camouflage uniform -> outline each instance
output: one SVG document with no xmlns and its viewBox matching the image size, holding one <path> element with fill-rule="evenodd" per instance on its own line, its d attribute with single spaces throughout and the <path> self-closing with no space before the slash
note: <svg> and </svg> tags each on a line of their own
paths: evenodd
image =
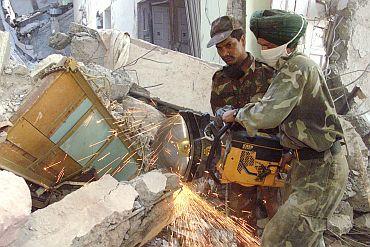
<svg viewBox="0 0 370 247">
<path fill-rule="evenodd" d="M 323 232 L 326 228 L 327 218 L 331 216 L 342 197 L 348 175 L 348 166 L 337 140 L 343 136 L 343 132 L 334 108 L 334 104 L 321 71 L 319 67 L 310 59 L 301 53 L 295 52 L 287 58 L 280 58 L 278 62 L 278 73 L 263 98 L 257 102 L 248 104 L 237 113 L 236 121 L 242 124 L 250 135 L 254 135 L 258 129 L 279 127 L 280 131 L 281 144 L 287 148 L 297 149 L 297 157 L 292 161 L 291 182 L 292 192 L 287 200 L 266 227 L 262 239 L 262 246 L 324 246 L 323 239 Z M 299 157 L 304 150 L 311 150 L 323 156 L 314 159 Z"/>
<path fill-rule="evenodd" d="M 255 60 L 255 59 L 249 52 L 247 57 L 243 62 L 241 69 L 244 73 L 240 78 L 236 79 L 228 75 L 227 71 L 227 66 L 215 73 L 213 79 L 211 97 L 210 103 L 214 114 L 217 109 L 226 105 L 230 105 L 236 108 L 240 108 L 251 102 L 254 102 L 261 98 L 267 90 L 275 73 L 274 69 L 266 65 Z M 257 211 L 257 186 L 246 187 L 233 183 L 230 184 L 229 205 L 232 210 L 234 215 L 240 218 L 245 218 L 251 226 L 256 228 L 257 222 L 256 209 Z M 269 217 L 272 217 L 276 211 L 277 203 L 277 188 L 272 188 L 267 190 L 263 188 L 259 188 L 261 195 L 266 202 L 266 207 Z"/>
<path fill-rule="evenodd" d="M 237 79 L 229 76 L 225 71 L 227 66 L 215 73 L 212 79 L 212 89 L 210 103 L 214 113 L 219 108 L 229 105 L 233 106 L 235 108 L 240 108 L 248 103 L 257 101 L 258 97 L 262 97 L 269 86 L 274 75 L 274 69 L 255 60 L 253 56 L 249 52 L 247 57 L 244 61 L 240 69 L 245 73 L 242 77 Z"/>
</svg>

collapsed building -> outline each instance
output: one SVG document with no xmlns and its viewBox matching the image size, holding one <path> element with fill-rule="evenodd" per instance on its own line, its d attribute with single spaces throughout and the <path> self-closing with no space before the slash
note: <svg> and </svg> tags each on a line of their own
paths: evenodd
<svg viewBox="0 0 370 247">
<path fill-rule="evenodd" d="M 0 137 L 0 168 L 11 171 L 26 178 L 31 193 L 24 202 L 27 213 L 22 213 L 17 240 L 10 246 L 39 246 L 47 242 L 52 246 L 54 237 L 63 241 L 63 245 L 86 246 L 99 242 L 103 246 L 132 246 L 141 245 L 153 238 L 167 225 L 171 223 L 172 195 L 180 185 L 171 174 L 162 174 L 156 171 L 133 178 L 156 167 L 151 160 L 151 144 L 161 123 L 181 109 L 190 109 L 206 112 L 210 111 L 205 93 L 210 88 L 211 76 L 220 66 L 138 40 L 132 39 L 126 33 L 106 30 L 98 31 L 73 23 L 52 33 L 47 31 L 43 39 L 49 40 L 49 48 L 40 47 L 39 35 L 26 35 L 35 30 L 51 30 L 50 22 L 42 22 L 37 28 L 18 19 L 19 24 L 14 30 L 9 23 L 7 32 L 1 32 L 0 61 L 1 70 Z M 344 17 L 333 23 L 340 31 L 331 35 L 347 42 L 331 44 L 335 51 L 346 56 L 331 56 L 333 66 L 329 82 L 337 101 L 337 107 L 342 115 L 342 124 L 345 131 L 347 158 L 350 168 L 350 176 L 346 189 L 345 196 L 329 222 L 326 240 L 329 246 L 367 246 L 370 217 L 370 202 L 368 138 L 369 132 L 364 99 L 367 90 L 355 88 L 342 94 L 347 80 L 342 71 L 361 70 L 369 54 L 361 47 L 357 47 L 361 42 L 351 42 L 350 25 L 358 25 L 369 6 L 365 1 L 348 1 L 347 6 L 340 1 L 339 5 L 334 5 Z M 71 145 L 58 153 L 53 153 L 55 160 L 44 155 L 50 150 L 44 140 L 29 142 L 20 127 L 40 122 L 36 129 L 52 139 L 66 127 L 48 126 L 49 130 L 42 131 L 42 121 L 63 123 L 67 118 L 59 119 L 47 113 L 47 104 L 58 104 L 53 97 L 27 116 L 21 117 L 24 111 L 22 106 L 29 100 L 43 99 L 46 91 L 40 90 L 47 79 L 54 82 L 55 76 L 73 72 L 73 66 L 79 67 L 86 87 L 91 88 L 90 95 L 77 99 L 80 104 L 84 98 L 93 101 L 93 108 L 87 108 L 86 112 L 96 112 L 100 114 L 80 120 L 82 126 L 85 119 L 94 119 L 95 123 L 102 119 L 110 128 L 117 122 L 123 130 L 129 130 L 119 145 L 128 153 L 123 153 L 106 160 L 104 156 L 112 151 L 103 152 L 114 140 L 114 135 L 98 148 L 99 153 L 91 152 L 78 157 L 73 152 L 81 146 L 75 139 L 68 140 Z M 61 164 L 67 161 L 72 156 L 71 162 L 88 157 L 80 162 L 88 167 L 96 161 L 103 160 L 104 164 L 91 171 L 67 169 Z M 23 159 L 26 145 L 32 145 L 39 143 L 34 157 L 29 157 L 31 161 L 10 160 L 8 150 L 18 153 L 21 146 Z M 159 86 L 161 99 L 154 97 L 146 89 L 155 88 L 159 85 L 174 86 L 173 80 L 191 81 L 176 92 Z M 130 154 L 132 150 L 138 151 L 134 159 L 127 159 L 134 164 L 133 172 L 123 170 L 115 159 Z M 71 205 L 79 204 L 83 198 L 89 198 L 80 207 L 87 212 L 101 212 L 92 222 L 84 215 L 71 211 Z M 41 181 L 19 172 L 19 163 L 37 174 L 51 172 L 48 179 Z M 74 221 L 75 217 L 86 223 L 82 232 L 69 234 L 78 227 L 72 223 L 65 227 L 65 215 L 70 215 L 66 220 Z M 89 141 L 88 147 L 105 139 L 106 133 L 99 138 L 100 129 L 94 129 L 88 134 L 96 139 Z M 162 246 L 166 241 L 161 235 L 179 230 L 170 227 L 148 246 Z M 365 84 L 368 80 L 367 67 L 358 78 L 352 78 L 356 85 Z M 77 104 L 65 108 L 64 114 L 78 119 L 73 110 L 80 108 Z M 68 3 L 57 16 L 61 18 L 68 17 L 70 9 Z M 49 204 L 54 203 L 31 214 L 29 199 L 32 195 L 34 208 L 42 208 Z M 63 94 L 71 98 L 63 98 L 66 104 L 74 101 L 68 92 L 75 92 L 72 87 Z M 233 246 L 233 235 L 222 242 L 226 246 Z M 40 170 L 34 170 L 32 158 L 41 162 Z M 74 63 L 60 54 L 70 55 L 79 62 Z M 263 228 L 267 220 L 261 216 L 259 227 Z M 192 94 L 192 101 L 185 100 L 182 96 Z M 123 177 L 112 178 L 104 173 L 114 176 L 121 172 Z M 29 51 L 29 42 L 33 44 L 34 54 Z M 78 180 L 69 180 L 76 174 L 81 175 Z M 115 200 L 123 197 L 131 197 L 126 201 Z M 354 64 L 357 56 L 361 58 L 361 62 Z M 150 234 L 144 231 L 149 228 L 154 230 Z M 229 236 L 218 232 L 214 236 Z M 12 242 L 0 238 L 6 245 Z M 194 83 L 193 78 L 205 83 Z M 51 219 L 45 226 L 45 218 Z M 60 53 L 48 57 L 49 53 Z M 25 122 L 17 125 L 21 118 Z M 46 58 L 38 64 L 40 58 Z M 54 144 L 61 140 L 54 139 Z M 132 180 L 128 182 L 115 180 Z M 77 167 L 82 164 L 73 164 Z"/>
</svg>

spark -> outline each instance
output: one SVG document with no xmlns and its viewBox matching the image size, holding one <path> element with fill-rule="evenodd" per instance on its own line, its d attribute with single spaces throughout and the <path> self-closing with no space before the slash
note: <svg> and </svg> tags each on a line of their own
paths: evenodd
<svg viewBox="0 0 370 247">
<path fill-rule="evenodd" d="M 110 155 L 110 152 L 108 152 L 108 153 L 104 155 L 104 156 L 97 160 L 99 162 L 105 158 L 109 155 Z"/>
<path fill-rule="evenodd" d="M 94 153 L 85 157 L 84 157 L 80 159 L 76 161 L 79 162 L 80 162 L 93 156 L 99 153 L 97 152 L 95 153 Z"/>
<path fill-rule="evenodd" d="M 57 177 L 57 179 L 56 183 L 59 183 L 63 177 L 64 176 L 64 172 L 65 168 L 64 166 L 59 173 Z"/>
<path fill-rule="evenodd" d="M 197 194 L 191 190 L 189 186 L 184 185 L 182 189 L 174 195 L 175 197 L 174 203 L 175 217 L 174 223 L 170 227 L 174 233 L 171 238 L 176 238 L 181 241 L 181 246 L 202 247 L 215 246 L 214 239 L 229 246 L 230 237 L 240 245 L 237 246 L 259 246 L 259 240 L 253 236 L 251 228 L 242 219 L 227 217 L 223 212 L 219 211 L 209 203 L 202 198 Z"/>
</svg>

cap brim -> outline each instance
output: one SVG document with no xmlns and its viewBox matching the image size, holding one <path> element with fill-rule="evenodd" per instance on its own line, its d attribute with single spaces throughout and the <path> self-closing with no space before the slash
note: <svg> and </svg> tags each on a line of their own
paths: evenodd
<svg viewBox="0 0 370 247">
<path fill-rule="evenodd" d="M 207 45 L 207 48 L 209 48 L 225 40 L 230 36 L 233 31 L 234 30 L 229 30 L 231 31 L 226 31 L 215 35 L 211 38 Z"/>
</svg>

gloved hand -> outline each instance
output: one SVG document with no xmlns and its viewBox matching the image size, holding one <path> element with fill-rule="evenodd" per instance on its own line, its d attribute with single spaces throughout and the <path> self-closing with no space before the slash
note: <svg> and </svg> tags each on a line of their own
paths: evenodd
<svg viewBox="0 0 370 247">
<path fill-rule="evenodd" d="M 222 115 L 227 111 L 235 109 L 230 105 L 225 105 L 224 107 L 217 109 L 215 113 L 215 117 L 221 117 L 222 119 Z"/>
<path fill-rule="evenodd" d="M 225 105 L 225 106 L 216 110 L 215 115 L 214 126 L 218 129 L 220 129 L 223 125 L 222 117 L 224 113 L 230 110 L 233 110 L 233 107 L 230 105 Z"/>
</svg>

